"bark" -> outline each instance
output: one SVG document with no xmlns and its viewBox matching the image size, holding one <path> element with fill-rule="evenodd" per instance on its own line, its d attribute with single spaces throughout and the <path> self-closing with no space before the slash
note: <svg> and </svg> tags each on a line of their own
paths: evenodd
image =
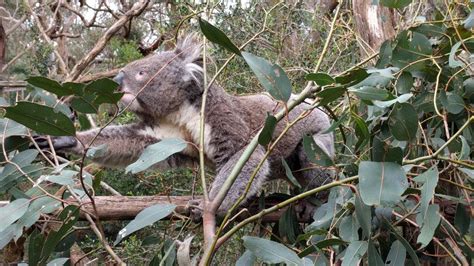
<svg viewBox="0 0 474 266">
<path fill-rule="evenodd" d="M 383 42 L 388 39 L 392 39 L 395 35 L 396 16 L 393 9 L 386 8 L 380 5 L 373 5 L 371 0 L 353 0 L 353 12 L 355 19 L 357 32 L 362 40 L 361 47 L 363 54 L 370 55 L 379 50 L 380 47 Z"/>
<path fill-rule="evenodd" d="M 2 21 L 1 17 L 0 20 L 0 69 L 2 69 L 5 64 L 5 59 L 6 45 L 7 37 Z"/>
</svg>

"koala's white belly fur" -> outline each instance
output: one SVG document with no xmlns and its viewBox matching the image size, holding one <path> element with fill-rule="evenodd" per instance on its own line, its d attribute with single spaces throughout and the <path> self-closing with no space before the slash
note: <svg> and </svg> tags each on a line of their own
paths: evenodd
<svg viewBox="0 0 474 266">
<path fill-rule="evenodd" d="M 193 156 L 197 156 L 198 154 L 197 146 L 200 142 L 200 111 L 189 103 L 185 102 L 181 106 L 176 112 L 171 113 L 159 121 L 159 125 L 152 128 L 148 126 L 142 133 L 152 135 L 158 139 L 173 138 L 180 138 L 188 142 L 194 143 L 196 145 L 188 145 L 186 149 L 183 152 L 188 155 Z M 205 123 L 204 136 L 204 147 L 205 153 L 208 158 L 215 152 L 215 148 L 210 145 L 211 133 L 211 126 Z"/>
</svg>

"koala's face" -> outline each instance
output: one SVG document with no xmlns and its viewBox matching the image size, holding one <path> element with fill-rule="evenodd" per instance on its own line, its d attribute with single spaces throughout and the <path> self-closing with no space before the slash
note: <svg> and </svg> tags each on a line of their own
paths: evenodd
<svg viewBox="0 0 474 266">
<path fill-rule="evenodd" d="M 133 62 L 125 66 L 114 79 L 119 85 L 119 91 L 125 93 L 121 100 L 124 105 L 129 106 L 130 110 L 139 113 L 147 114 L 156 118 L 165 116 L 171 112 L 175 111 L 181 104 L 187 101 L 192 102 L 200 98 L 202 91 L 201 83 L 203 74 L 202 71 L 201 47 L 192 36 L 177 44 L 176 50 L 160 52 L 156 54 Z"/>
</svg>

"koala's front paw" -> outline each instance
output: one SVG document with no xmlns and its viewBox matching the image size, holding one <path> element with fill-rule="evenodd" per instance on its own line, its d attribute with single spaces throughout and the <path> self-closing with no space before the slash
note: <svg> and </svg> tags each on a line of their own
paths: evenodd
<svg viewBox="0 0 474 266">
<path fill-rule="evenodd" d="M 59 137 L 50 137 L 51 139 L 52 144 L 55 150 L 60 150 L 74 148 L 77 144 L 77 139 L 71 136 L 61 136 Z M 50 146 L 48 142 L 47 136 L 43 136 L 39 135 L 41 136 L 35 136 L 33 137 L 35 141 L 41 149 L 48 149 L 51 147 Z"/>
<path fill-rule="evenodd" d="M 199 200 L 195 199 L 197 200 L 192 200 L 188 201 L 188 206 L 187 206 L 190 211 L 190 218 L 194 223 L 198 223 L 202 220 L 203 210 L 203 201 L 201 200 Z"/>
<path fill-rule="evenodd" d="M 316 206 L 307 200 L 304 199 L 300 201 L 295 206 L 295 210 L 297 217 L 299 221 L 306 221 L 308 222 L 312 220 L 314 212 L 315 212 Z"/>
</svg>

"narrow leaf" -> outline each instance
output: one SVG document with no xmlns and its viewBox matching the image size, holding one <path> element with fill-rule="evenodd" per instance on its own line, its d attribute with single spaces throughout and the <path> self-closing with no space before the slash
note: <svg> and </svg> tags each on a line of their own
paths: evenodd
<svg viewBox="0 0 474 266">
<path fill-rule="evenodd" d="M 264 146 L 268 145 L 272 139 L 273 133 L 276 127 L 277 122 L 278 122 L 276 118 L 273 115 L 267 114 L 264 127 L 259 135 L 258 140 L 259 144 L 263 145 Z"/>
<path fill-rule="evenodd" d="M 264 262 L 269 263 L 285 263 L 291 265 L 303 265 L 303 260 L 293 251 L 288 248 L 282 244 L 270 240 L 254 237 L 248 236 L 244 236 L 243 239 L 245 247 L 249 250 L 257 257 Z"/>
<path fill-rule="evenodd" d="M 157 163 L 164 160 L 170 156 L 181 151 L 186 148 L 187 144 L 184 140 L 177 138 L 168 138 L 161 141 L 157 143 L 147 146 L 137 161 L 130 165 L 126 167 L 126 172 L 137 173 L 145 170 Z"/>
<path fill-rule="evenodd" d="M 236 54 L 237 55 L 241 56 L 241 53 L 239 49 L 232 42 L 222 31 L 211 24 L 207 21 L 201 18 L 199 18 L 199 25 L 202 32 L 208 40 L 219 45 L 223 47 L 229 51 Z"/>
<path fill-rule="evenodd" d="M 437 204 L 432 204 L 428 206 L 427 212 L 424 218 L 420 233 L 417 239 L 417 242 L 422 244 L 420 248 L 422 248 L 426 246 L 430 243 L 441 220 L 441 218 L 439 212 L 439 205 Z"/>
<path fill-rule="evenodd" d="M 119 232 L 115 241 L 113 245 L 117 245 L 121 240 L 134 232 L 152 224 L 166 217 L 173 212 L 177 205 L 171 204 L 158 204 L 146 208 L 139 213 L 132 221 Z"/>
<path fill-rule="evenodd" d="M 11 202 L 5 206 L 0 208 L 0 233 L 3 231 L 10 225 L 17 220 L 26 213 L 27 210 L 29 205 L 29 199 L 27 199 L 21 198 L 23 199 L 18 199 Z"/>
<path fill-rule="evenodd" d="M 405 265 L 406 255 L 406 250 L 402 243 L 398 240 L 395 240 L 392 245 L 386 260 L 385 265 L 394 266 L 398 266 Z"/>
<path fill-rule="evenodd" d="M 348 246 L 345 252 L 344 258 L 343 259 L 342 266 L 347 266 L 358 265 L 359 262 L 362 258 L 366 252 L 368 248 L 368 243 L 365 241 L 354 241 Z"/>
</svg>

